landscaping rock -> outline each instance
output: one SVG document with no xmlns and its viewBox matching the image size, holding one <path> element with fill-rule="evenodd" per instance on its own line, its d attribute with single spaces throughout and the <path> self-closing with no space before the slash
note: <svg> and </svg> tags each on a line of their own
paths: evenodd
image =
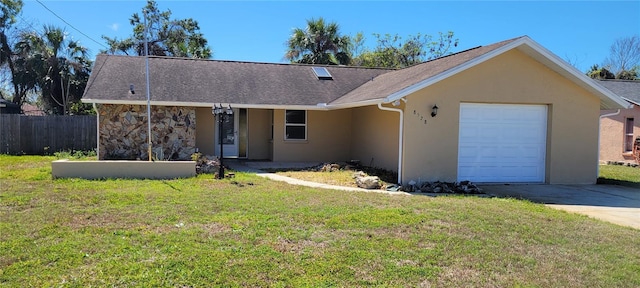
<svg viewBox="0 0 640 288">
<path fill-rule="evenodd" d="M 402 187 L 396 184 L 388 184 L 386 187 L 386 191 L 395 192 L 400 191 Z"/>
<path fill-rule="evenodd" d="M 196 159 L 192 159 L 196 162 L 196 174 L 217 174 L 220 167 L 220 163 L 219 159 L 215 156 L 205 155 L 207 156 L 194 154 Z"/>
<path fill-rule="evenodd" d="M 379 177 L 375 176 L 367 176 L 363 177 L 360 177 L 356 178 L 356 183 L 358 187 L 366 189 L 379 189 L 381 186 Z"/>
<path fill-rule="evenodd" d="M 474 184 L 469 181 L 453 182 L 436 182 L 426 182 L 419 185 L 407 185 L 415 188 L 408 187 L 403 191 L 410 192 L 414 192 L 412 191 L 427 193 L 439 193 L 462 194 L 483 194 L 482 190 Z"/>
<path fill-rule="evenodd" d="M 353 178 L 355 179 L 363 177 L 365 177 L 368 175 L 362 171 L 358 171 L 353 174 Z"/>
<path fill-rule="evenodd" d="M 408 182 L 407 185 L 403 186 L 403 190 L 406 192 L 418 192 L 421 190 L 416 186 L 417 184 L 417 182 L 412 180 Z"/>
<path fill-rule="evenodd" d="M 339 164 L 333 163 L 329 163 L 322 165 L 322 167 L 320 169 L 321 172 L 332 172 L 339 171 L 341 167 Z"/>
</svg>

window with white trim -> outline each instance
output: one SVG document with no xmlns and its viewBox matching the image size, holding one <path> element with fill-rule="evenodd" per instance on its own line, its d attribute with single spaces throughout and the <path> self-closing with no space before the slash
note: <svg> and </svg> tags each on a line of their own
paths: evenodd
<svg viewBox="0 0 640 288">
<path fill-rule="evenodd" d="M 285 140 L 306 140 L 307 132 L 306 134 L 307 127 L 306 110 L 285 110 Z"/>
<path fill-rule="evenodd" d="M 625 133 L 624 135 L 625 139 L 625 143 L 624 152 L 632 152 L 633 148 L 634 140 L 634 133 L 633 135 L 634 129 L 634 118 L 626 118 L 625 121 Z"/>
</svg>

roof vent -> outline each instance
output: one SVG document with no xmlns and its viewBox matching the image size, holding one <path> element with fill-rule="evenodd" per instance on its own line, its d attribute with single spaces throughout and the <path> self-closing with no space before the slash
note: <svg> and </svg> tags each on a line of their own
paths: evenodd
<svg viewBox="0 0 640 288">
<path fill-rule="evenodd" d="M 318 79 L 323 80 L 332 80 L 333 78 L 332 76 L 325 67 L 311 67 L 314 73 Z"/>
</svg>

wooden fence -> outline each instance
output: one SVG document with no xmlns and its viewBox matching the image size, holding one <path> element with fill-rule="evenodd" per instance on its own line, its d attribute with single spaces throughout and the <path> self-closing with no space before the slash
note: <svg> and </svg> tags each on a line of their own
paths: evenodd
<svg viewBox="0 0 640 288">
<path fill-rule="evenodd" d="M 16 114 L 5 114 L 0 116 L 0 154 L 4 154 L 19 155 L 23 154 L 36 155 L 46 155 L 61 151 L 81 150 L 83 151 L 94 150 L 97 145 L 97 138 L 96 116 L 28 116 Z"/>
</svg>

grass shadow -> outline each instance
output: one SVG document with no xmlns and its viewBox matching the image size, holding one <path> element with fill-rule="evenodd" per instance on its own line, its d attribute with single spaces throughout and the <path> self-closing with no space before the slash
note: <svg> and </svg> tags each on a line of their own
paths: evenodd
<svg viewBox="0 0 640 288">
<path fill-rule="evenodd" d="M 612 179 L 599 177 L 596 182 L 597 184 L 616 185 L 634 188 L 640 188 L 640 183 L 631 181 Z"/>
</svg>

